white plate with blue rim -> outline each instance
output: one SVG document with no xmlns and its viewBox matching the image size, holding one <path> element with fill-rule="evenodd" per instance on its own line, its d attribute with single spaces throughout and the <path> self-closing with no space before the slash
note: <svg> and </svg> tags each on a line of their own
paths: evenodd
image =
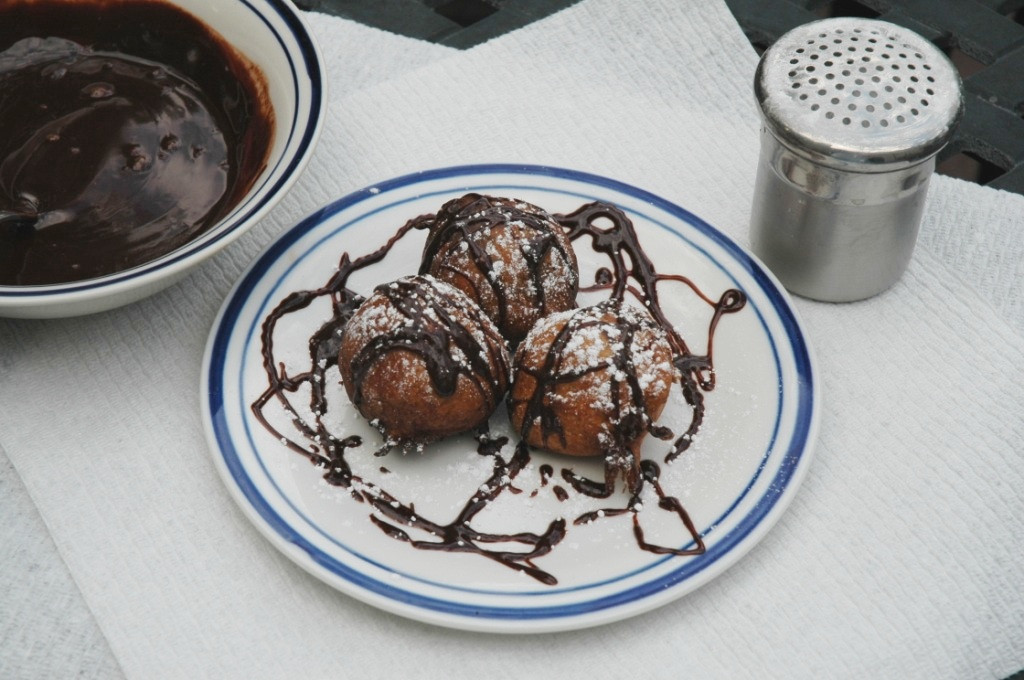
<svg viewBox="0 0 1024 680">
<path fill-rule="evenodd" d="M 609 623 L 665 605 L 707 583 L 744 556 L 769 531 L 791 502 L 810 464 L 818 427 L 819 389 L 811 351 L 787 294 L 768 271 L 736 243 L 685 209 L 648 192 L 608 178 L 558 168 L 516 165 L 482 165 L 444 168 L 391 179 L 349 195 L 317 211 L 278 238 L 254 262 L 228 296 L 210 333 L 203 369 L 203 414 L 212 454 L 227 489 L 259 531 L 296 564 L 346 594 L 387 611 L 432 624 L 476 631 L 527 633 L 575 629 Z M 732 291 L 742 292 L 743 307 L 719 316 L 713 335 L 714 385 L 701 388 L 702 421 L 682 452 L 673 458 L 673 441 L 693 422 L 694 404 L 677 384 L 658 423 L 674 432 L 674 440 L 646 437 L 640 457 L 656 462 L 661 495 L 679 500 L 683 514 L 660 500 L 649 482 L 636 504 L 620 483 L 608 498 L 595 498 L 572 479 L 603 480 L 603 460 L 518 449 L 503 406 L 490 418 L 489 441 L 509 439 L 504 446 L 481 447 L 473 434 L 456 436 L 407 453 L 397 449 L 380 456 L 382 441 L 347 399 L 336 368 L 310 351 L 310 340 L 336 312 L 327 286 L 346 253 L 352 260 L 376 251 L 411 218 L 436 212 L 444 202 L 470 192 L 516 198 L 563 216 L 594 201 L 615 205 L 633 224 L 640 244 L 657 273 L 686 277 L 656 284 L 662 311 L 695 355 L 708 355 L 715 302 Z M 367 296 L 376 286 L 418 271 L 426 233 L 411 229 L 379 261 L 351 275 L 349 290 Z M 591 285 L 608 261 L 585 236 L 574 241 L 583 286 Z M 499 478 L 502 486 L 480 510 L 465 511 L 480 489 Z M 341 451 L 346 475 L 333 474 L 323 464 L 327 450 Z M 360 445 L 327 447 L 316 436 Z M 600 299 L 602 292 L 581 293 L 580 305 Z"/>
</svg>

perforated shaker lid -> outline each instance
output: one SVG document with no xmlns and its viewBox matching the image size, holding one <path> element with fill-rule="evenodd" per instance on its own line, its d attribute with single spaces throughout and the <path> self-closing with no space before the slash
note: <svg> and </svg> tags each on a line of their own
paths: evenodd
<svg viewBox="0 0 1024 680">
<path fill-rule="evenodd" d="M 767 126 L 783 143 L 798 152 L 803 151 L 819 162 L 863 171 L 886 170 L 919 162 L 938 152 L 947 142 L 963 114 L 963 100 L 959 75 L 947 57 L 929 41 L 910 30 L 882 21 L 854 18 L 833 18 L 802 25 L 785 34 L 762 55 L 755 78 L 755 93 Z"/>
</svg>

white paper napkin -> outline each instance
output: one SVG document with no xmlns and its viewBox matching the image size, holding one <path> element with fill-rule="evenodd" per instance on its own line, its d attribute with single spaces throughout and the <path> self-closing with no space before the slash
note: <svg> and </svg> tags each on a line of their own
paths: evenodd
<svg viewBox="0 0 1024 680">
<path fill-rule="evenodd" d="M 723 3 L 585 1 L 551 19 L 348 97 L 332 96 L 331 117 L 317 156 L 293 193 L 260 228 L 177 287 L 127 309 L 75 321 L 0 323 L 1 438 L 128 677 L 616 677 L 639 668 L 645 677 L 1002 677 L 1024 667 L 1023 482 L 1024 345 L 1018 303 L 1008 303 L 1020 265 L 1000 258 L 1024 199 L 936 177 L 920 246 L 905 278 L 886 294 L 862 303 L 839 305 L 797 302 L 820 363 L 824 408 L 817 458 L 794 504 L 763 542 L 727 573 L 681 601 L 624 623 L 559 635 L 508 637 L 454 633 L 386 615 L 330 590 L 271 549 L 232 504 L 214 471 L 202 436 L 197 393 L 201 351 L 218 304 L 246 262 L 270 237 L 322 203 L 369 183 L 418 169 L 471 162 L 524 162 L 558 165 L 610 176 L 662 194 L 745 243 L 757 148 L 758 121 L 750 90 L 756 58 Z M 51 427 L 32 427 L 43 412 L 59 416 Z M 977 272 L 978 260 L 996 272 Z"/>
<path fill-rule="evenodd" d="M 4 451 L 0 448 L 0 561 L 0 655 L 0 678 L 78 677 L 84 680 L 95 678 L 117 680 L 122 676 L 119 667 L 50 536 L 48 529 Z"/>
<path fill-rule="evenodd" d="M 2 446 L 4 432 L 0 433 L 0 550 L 0 678 L 94 678 L 112 680 L 122 676 L 121 670 L 51 537 L 44 521 Z M 339 76 L 334 84 L 331 101 L 453 54 L 455 50 L 402 37 L 325 15 L 312 15 L 311 27 L 331 72 Z M 275 230 L 292 219 L 286 216 L 262 226 L 263 232 L 239 252 L 234 263 L 226 265 L 234 276 Z M 228 284 L 226 277 L 221 288 L 210 293 L 193 289 L 208 305 L 202 317 L 189 332 L 200 338 Z M 0 341 L 0 405 L 21 398 L 1 389 L 4 367 L 12 355 Z M 50 423 L 50 415 L 30 416 L 31 427 L 13 426 L 27 433 Z M 158 309 L 141 310 L 142 318 L 159 317 Z M 71 334 L 79 323 L 90 324 L 90 320 L 67 321 Z M 309 208 L 303 205 L 295 207 L 297 217 Z M 192 390 L 189 385 L 182 393 L 191 397 Z M 321 202 L 327 193 L 311 199 Z"/>
<path fill-rule="evenodd" d="M 933 253 L 962 276 L 966 285 L 972 288 L 988 301 L 997 312 L 1019 331 L 1024 332 L 1024 221 L 1024 197 L 996 191 L 965 182 L 958 182 L 939 177 L 937 186 L 929 195 L 929 211 L 923 222 L 920 238 L 921 247 Z"/>
</svg>

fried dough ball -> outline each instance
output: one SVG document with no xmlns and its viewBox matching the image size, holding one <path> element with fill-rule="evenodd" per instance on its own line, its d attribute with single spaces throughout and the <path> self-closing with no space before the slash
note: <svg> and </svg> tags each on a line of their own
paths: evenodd
<svg viewBox="0 0 1024 680">
<path fill-rule="evenodd" d="M 339 355 L 339 367 L 347 394 L 359 412 L 384 434 L 387 445 L 422 444 L 479 426 L 486 422 L 508 389 L 509 357 L 505 342 L 493 323 L 474 301 L 454 287 L 428 276 L 410 276 L 379 286 L 356 311 L 344 329 Z"/>
<path fill-rule="evenodd" d="M 514 345 L 522 339 L 541 317 L 575 307 L 579 275 L 576 257 L 563 228 L 543 209 L 522 201 L 471 193 L 446 203 L 429 222 L 430 233 L 424 250 L 420 273 L 428 273 L 455 286 L 474 299 L 495 322 L 508 341 Z"/>
<path fill-rule="evenodd" d="M 513 381 L 508 402 L 511 423 L 529 445 L 567 455 L 638 459 L 642 441 L 663 410 L 677 373 L 672 361 L 673 354 L 665 331 L 642 309 L 613 299 L 593 306 L 563 312 L 541 319 L 520 345 L 513 358 Z"/>
</svg>

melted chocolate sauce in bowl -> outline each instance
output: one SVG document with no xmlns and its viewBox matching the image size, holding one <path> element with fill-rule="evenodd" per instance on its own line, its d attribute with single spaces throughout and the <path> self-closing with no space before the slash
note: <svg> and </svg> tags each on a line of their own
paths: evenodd
<svg viewBox="0 0 1024 680">
<path fill-rule="evenodd" d="M 318 135 L 322 111 L 320 58 L 298 14 L 283 0 L 228 1 L 211 4 L 192 0 L 13 0 L 0 5 L 0 208 L 0 315 L 45 317 L 89 313 L 133 301 L 175 281 L 253 224 L 294 181 Z"/>
<path fill-rule="evenodd" d="M 760 539 L 786 506 L 808 466 L 817 423 L 816 381 L 808 350 L 784 292 L 758 264 L 717 231 L 665 200 L 608 179 L 558 169 L 521 166 L 447 168 L 389 181 L 339 200 L 292 229 L 255 262 L 223 307 L 207 348 L 203 409 L 213 456 L 230 492 L 268 539 L 307 570 L 354 597 L 417 620 L 478 631 L 538 632 L 596 625 L 649 610 L 708 582 Z M 530 370 L 537 385 L 527 409 L 529 420 L 556 433 L 574 424 L 550 401 L 561 385 L 600 371 L 619 383 L 609 420 L 615 429 L 592 457 L 561 455 L 532 445 L 500 405 L 484 427 L 415 449 L 395 448 L 351 405 L 342 382 L 338 348 L 346 326 L 376 287 L 416 272 L 437 208 L 466 193 L 516 197 L 553 213 L 580 263 L 580 308 L 600 311 L 609 350 L 586 365 L 567 360 L 558 336 L 540 350 L 540 364 L 561 365 L 557 371 Z M 657 326 L 669 346 L 675 381 L 663 411 L 646 419 L 618 416 L 644 413 L 643 376 L 628 367 L 647 352 L 628 340 L 640 326 Z M 577 325 L 565 328 L 589 338 L 590 317 L 569 312 Z M 648 432 L 639 450 L 630 446 L 635 429 Z M 388 351 L 387 337 L 374 351 Z"/>
</svg>

